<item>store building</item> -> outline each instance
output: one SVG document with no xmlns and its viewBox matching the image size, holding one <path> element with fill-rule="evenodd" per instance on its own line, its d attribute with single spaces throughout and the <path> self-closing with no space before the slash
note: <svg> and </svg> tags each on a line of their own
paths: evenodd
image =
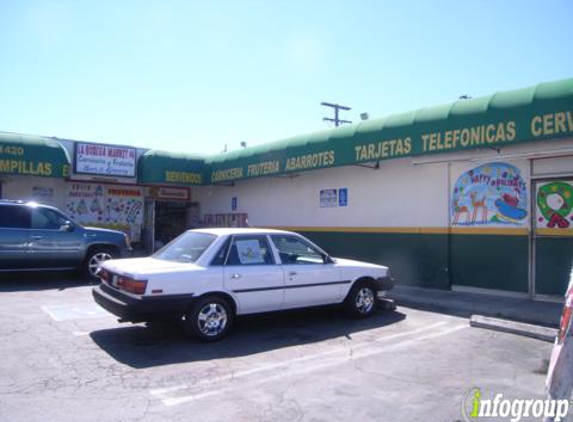
<svg viewBox="0 0 573 422">
<path fill-rule="evenodd" d="M 552 299 L 563 295 L 573 260 L 573 78 L 523 89 L 390 116 L 207 158 L 207 185 L 196 192 L 204 215 L 214 215 L 233 211 L 246 215 L 252 226 L 280 227 L 298 231 L 315 240 L 332 254 L 388 264 L 400 283 L 436 288 L 495 292 L 500 294 Z"/>
<path fill-rule="evenodd" d="M 573 256 L 573 78 L 391 116 L 208 157 L 118 146 L 0 133 L 0 198 L 32 199 L 57 206 L 82 223 L 125 230 L 148 253 L 185 229 L 203 226 L 239 226 L 278 227 L 298 231 L 310 237 L 335 256 L 345 256 L 389 265 L 400 283 L 432 288 L 495 292 L 499 294 L 561 301 L 569 277 Z"/>
<path fill-rule="evenodd" d="M 151 150 L 143 154 L 139 161 L 138 174 L 139 183 L 147 186 L 147 196 L 145 206 L 145 225 L 147 229 L 145 243 L 149 251 L 154 250 L 176 237 L 186 229 L 195 228 L 201 226 L 200 215 L 201 211 L 199 203 L 194 201 L 192 188 L 201 184 L 203 179 L 204 160 L 202 156 Z"/>
<path fill-rule="evenodd" d="M 191 187 L 200 184 L 204 163 L 203 159 L 193 156 L 123 146 L 9 133 L 0 133 L 0 198 L 28 200 L 55 206 L 63 211 L 72 219 L 80 224 L 119 230 L 128 234 L 138 253 L 152 252 L 156 247 L 169 241 L 186 229 L 199 226 L 199 206 L 192 202 Z"/>
<path fill-rule="evenodd" d="M 64 192 L 66 183 L 65 178 L 69 175 L 71 159 L 67 151 L 57 140 L 52 138 L 0 132 L 0 198 L 15 198 L 27 200 L 33 200 L 62 208 L 65 204 Z"/>
</svg>

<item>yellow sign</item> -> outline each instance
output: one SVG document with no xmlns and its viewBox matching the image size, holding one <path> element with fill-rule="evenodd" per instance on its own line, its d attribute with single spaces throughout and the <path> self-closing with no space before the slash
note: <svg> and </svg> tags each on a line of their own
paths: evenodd
<svg viewBox="0 0 573 422">
<path fill-rule="evenodd" d="M 248 165 L 247 172 L 247 177 L 270 175 L 279 173 L 280 171 L 279 160 L 269 161 L 253 164 Z"/>
<path fill-rule="evenodd" d="M 200 173 L 196 173 L 175 171 L 165 171 L 165 180 L 168 182 L 183 183 L 196 184 L 200 184 L 202 180 L 202 177 Z"/>
<path fill-rule="evenodd" d="M 422 152 L 445 151 L 455 149 L 489 145 L 504 142 L 513 141 L 516 137 L 516 123 L 512 121 L 495 124 L 482 125 L 473 127 L 439 132 L 422 134 Z"/>
<path fill-rule="evenodd" d="M 565 112 L 559 112 L 547 114 L 540 116 L 535 116 L 531 121 L 531 134 L 535 137 L 551 135 L 555 135 L 566 134 L 573 131 L 573 114 L 570 110 Z"/>
<path fill-rule="evenodd" d="M 355 158 L 357 162 L 364 161 L 370 161 L 385 158 L 392 158 L 410 154 L 412 146 L 411 139 L 409 136 L 404 139 L 395 139 L 389 140 L 357 146 L 355 148 Z"/>
<path fill-rule="evenodd" d="M 219 170 L 212 172 L 211 177 L 211 181 L 214 182 L 230 181 L 244 177 L 243 176 L 243 167 L 236 167 L 224 170 Z"/>
<path fill-rule="evenodd" d="M 18 174 L 22 175 L 41 176 L 52 176 L 52 163 L 42 163 L 44 162 L 37 163 L 29 161 L 25 161 L 4 159 L 0 159 L 0 173 Z"/>
<path fill-rule="evenodd" d="M 334 150 L 329 150 L 331 151 L 327 151 L 288 158 L 286 162 L 285 169 L 287 171 L 302 170 L 323 167 L 329 166 L 333 166 L 335 162 L 335 154 Z"/>
</svg>

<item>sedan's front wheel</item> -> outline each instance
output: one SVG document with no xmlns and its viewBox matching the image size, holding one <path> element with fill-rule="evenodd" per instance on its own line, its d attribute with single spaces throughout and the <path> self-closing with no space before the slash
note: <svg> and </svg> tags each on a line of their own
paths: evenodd
<svg viewBox="0 0 573 422">
<path fill-rule="evenodd" d="M 358 318 L 364 318 L 370 316 L 374 313 L 376 306 L 376 292 L 370 283 L 363 282 L 359 282 L 353 286 L 348 295 L 345 302 L 345 310 L 350 316 Z"/>
<path fill-rule="evenodd" d="M 226 335 L 232 326 L 234 318 L 234 312 L 227 300 L 216 296 L 209 296 L 199 300 L 184 317 L 184 325 L 187 333 L 202 341 L 217 341 Z"/>
</svg>

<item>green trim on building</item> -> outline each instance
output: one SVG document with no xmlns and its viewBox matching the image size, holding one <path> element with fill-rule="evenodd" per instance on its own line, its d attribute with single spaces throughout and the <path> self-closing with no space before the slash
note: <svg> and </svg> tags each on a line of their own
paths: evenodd
<svg viewBox="0 0 573 422">
<path fill-rule="evenodd" d="M 543 295 L 555 295 L 563 297 L 566 291 L 570 277 L 573 260 L 573 238 L 569 237 L 539 237 L 535 239 L 535 276 L 536 293 Z"/>
<path fill-rule="evenodd" d="M 383 233 L 333 232 L 318 231 L 314 232 L 305 230 L 300 233 L 323 247 L 330 255 L 366 261 L 389 266 L 393 277 L 401 284 L 405 284 L 438 289 L 450 289 L 447 269 L 448 265 L 448 235 L 440 234 Z"/>
<path fill-rule="evenodd" d="M 496 93 L 488 96 L 467 100 L 461 100 L 448 104 L 361 122 L 357 124 L 293 137 L 280 141 L 208 157 L 205 161 L 208 174 L 203 183 L 215 183 L 369 162 L 387 159 L 458 151 L 490 146 L 500 147 L 512 144 L 573 136 L 573 78 L 540 84 L 528 88 Z"/>
<path fill-rule="evenodd" d="M 144 184 L 169 184 L 186 186 L 193 185 L 201 185 L 203 181 L 203 174 L 205 165 L 203 156 L 154 150 L 149 150 L 140 157 L 138 164 L 138 182 Z"/>
<path fill-rule="evenodd" d="M 529 236 L 459 235 L 452 235 L 450 239 L 450 281 L 452 285 L 527 293 L 529 284 Z"/>
<path fill-rule="evenodd" d="M 57 140 L 45 137 L 4 132 L 0 132 L 0 174 L 4 174 L 28 176 L 53 177 L 62 178 L 69 175 L 70 160 L 66 150 Z"/>
<path fill-rule="evenodd" d="M 392 274 L 400 284 L 447 290 L 453 285 L 528 293 L 529 252 L 529 237 L 521 235 L 463 234 L 438 234 L 405 232 L 401 233 L 376 232 L 314 231 L 304 229 L 299 232 L 323 247 L 330 255 L 362 260 L 389 266 Z M 558 288 L 551 290 L 555 294 L 562 294 L 564 290 L 560 279 Z M 542 289 L 547 282 L 545 278 L 540 283 Z"/>
</svg>

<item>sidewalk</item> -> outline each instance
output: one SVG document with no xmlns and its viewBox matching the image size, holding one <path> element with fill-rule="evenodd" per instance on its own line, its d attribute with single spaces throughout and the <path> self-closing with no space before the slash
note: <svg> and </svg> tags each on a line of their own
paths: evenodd
<svg viewBox="0 0 573 422">
<path fill-rule="evenodd" d="M 505 319 L 550 327 L 558 327 L 563 307 L 562 303 L 545 302 L 475 293 L 458 292 L 397 285 L 388 293 L 388 297 L 395 300 L 398 306 L 435 311 L 469 318 L 473 315 L 480 315 Z"/>
</svg>

